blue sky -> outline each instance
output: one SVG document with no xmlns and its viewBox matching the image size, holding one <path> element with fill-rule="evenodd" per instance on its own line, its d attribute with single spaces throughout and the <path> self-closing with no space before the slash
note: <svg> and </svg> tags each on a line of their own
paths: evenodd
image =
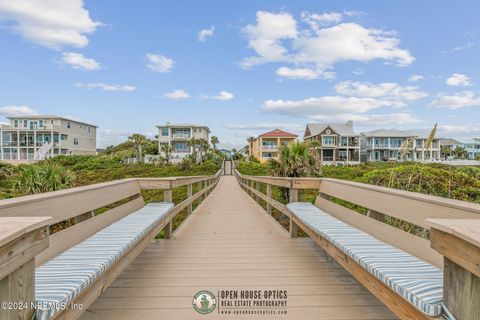
<svg viewBox="0 0 480 320">
<path fill-rule="evenodd" d="M 242 147 L 248 137 L 278 127 L 302 135 L 306 122 L 342 122 L 352 119 L 357 132 L 385 128 L 428 130 L 438 121 L 440 136 L 467 139 L 480 136 L 480 26 L 478 1 L 394 1 L 164 1 L 0 0 L 0 66 L 3 82 L 0 91 L 0 121 L 13 114 L 56 114 L 94 123 L 99 126 L 99 147 L 122 141 L 133 132 L 156 135 L 156 125 L 168 122 L 190 122 L 208 125 L 224 147 Z"/>
</svg>

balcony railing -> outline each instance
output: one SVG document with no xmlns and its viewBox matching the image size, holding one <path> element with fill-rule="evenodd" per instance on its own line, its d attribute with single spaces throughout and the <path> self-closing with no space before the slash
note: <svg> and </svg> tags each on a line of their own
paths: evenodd
<svg viewBox="0 0 480 320">
<path fill-rule="evenodd" d="M 262 145 L 262 149 L 265 150 L 277 150 L 278 148 L 278 146 L 276 145 Z"/>
<path fill-rule="evenodd" d="M 189 139 L 191 138 L 191 134 L 184 134 L 178 133 L 174 133 L 173 135 L 172 133 L 172 138 L 181 139 Z"/>
</svg>

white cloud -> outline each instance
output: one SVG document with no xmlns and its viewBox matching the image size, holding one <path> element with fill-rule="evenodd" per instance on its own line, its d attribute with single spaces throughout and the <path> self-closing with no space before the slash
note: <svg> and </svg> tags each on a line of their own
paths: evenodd
<svg viewBox="0 0 480 320">
<path fill-rule="evenodd" d="M 176 89 L 166 93 L 165 92 L 164 96 L 169 99 L 174 99 L 174 100 L 190 98 L 190 97 L 189 93 L 184 90 L 180 89 Z"/>
<path fill-rule="evenodd" d="M 408 80 L 410 82 L 417 82 L 424 79 L 424 77 L 420 75 L 413 75 L 409 77 Z"/>
<path fill-rule="evenodd" d="M 450 86 L 470 86 L 472 85 L 471 80 L 469 77 L 463 74 L 454 73 L 446 80 L 446 84 Z"/>
<path fill-rule="evenodd" d="M 171 71 L 175 62 L 173 59 L 171 59 L 159 54 L 155 54 L 147 53 L 146 58 L 148 62 L 147 67 L 153 71 L 160 73 L 167 73 Z"/>
<path fill-rule="evenodd" d="M 428 96 L 426 92 L 420 91 L 418 87 L 414 86 L 402 86 L 396 83 L 386 83 L 374 84 L 367 82 L 359 82 L 345 81 L 337 84 L 335 87 L 336 92 L 343 95 L 350 96 L 365 97 L 385 99 L 387 100 L 396 101 L 399 106 L 403 105 L 405 101 L 414 101 Z"/>
<path fill-rule="evenodd" d="M 282 45 L 281 40 L 289 39 L 293 39 L 297 37 L 297 22 L 290 14 L 284 13 L 276 14 L 264 11 L 258 11 L 256 14 L 257 20 L 255 25 L 247 25 L 244 31 L 248 37 L 249 47 L 255 50 L 258 56 L 245 59 L 242 65 L 245 67 L 250 67 L 256 64 L 268 62 L 279 62 L 287 60 L 288 50 Z"/>
<path fill-rule="evenodd" d="M 116 91 L 131 92 L 136 90 L 136 87 L 131 85 L 118 85 L 114 84 L 96 83 L 88 83 L 84 84 L 80 83 L 76 83 L 77 88 L 78 87 L 83 88 L 90 90 L 96 89 L 100 89 L 104 91 Z"/>
<path fill-rule="evenodd" d="M 452 135 L 461 134 L 469 134 L 480 133 L 480 123 L 476 124 L 466 125 L 439 125 L 438 127 L 439 131 L 449 134 L 454 134 Z"/>
<path fill-rule="evenodd" d="M 37 115 L 38 113 L 37 111 L 27 106 L 2 106 L 4 107 L 0 107 L 0 115 L 7 116 L 22 116 Z"/>
<path fill-rule="evenodd" d="M 314 119 L 321 119 L 333 113 L 336 114 L 342 114 L 346 113 L 359 114 L 375 109 L 392 106 L 392 102 L 371 98 L 346 97 L 340 96 L 322 96 L 320 97 L 314 97 L 301 100 L 268 100 L 263 104 L 262 109 L 264 111 L 277 113 L 281 114 L 297 116 Z"/>
<path fill-rule="evenodd" d="M 334 72 L 318 69 L 302 68 L 296 68 L 294 69 L 286 67 L 281 67 L 276 70 L 276 75 L 290 79 L 298 79 L 311 80 L 320 78 L 325 79 L 332 79 L 336 77 Z"/>
<path fill-rule="evenodd" d="M 63 53 L 61 60 L 62 62 L 71 66 L 73 67 L 71 68 L 78 69 L 88 71 L 98 70 L 101 68 L 100 64 L 93 59 L 87 58 L 82 54 L 78 53 L 73 53 L 69 52 L 71 53 Z"/>
<path fill-rule="evenodd" d="M 211 98 L 216 100 L 225 101 L 230 100 L 234 98 L 234 95 L 232 93 L 225 91 L 220 91 L 218 95 L 211 97 Z"/>
<path fill-rule="evenodd" d="M 448 54 L 460 51 L 467 50 L 474 47 L 476 45 L 472 42 L 469 42 L 464 45 L 460 45 L 453 48 L 452 49 L 444 50 L 441 51 L 442 54 Z"/>
<path fill-rule="evenodd" d="M 292 15 L 285 13 L 272 13 L 264 11 L 258 11 L 256 15 L 256 23 L 247 25 L 244 30 L 250 46 L 258 55 L 245 58 L 241 65 L 247 68 L 264 63 L 279 62 L 294 64 L 297 68 L 324 69 L 331 68 L 334 64 L 344 61 L 357 61 L 366 62 L 377 59 L 395 63 L 399 66 L 406 66 L 413 62 L 414 58 L 408 50 L 398 48 L 400 42 L 393 32 L 376 29 L 366 28 L 356 23 L 346 22 L 341 22 L 339 16 L 331 13 L 324 15 L 303 14 L 302 18 L 307 21 L 309 27 L 305 29 L 299 28 L 297 22 Z M 325 27 L 322 23 L 327 21 L 335 25 Z"/>
<path fill-rule="evenodd" d="M 451 95 L 444 94 L 440 94 L 427 106 L 430 108 L 448 109 L 453 110 L 459 109 L 465 107 L 469 107 L 480 106 L 480 97 L 475 95 L 472 91 L 465 91 L 461 92 Z"/>
<path fill-rule="evenodd" d="M 92 20 L 88 11 L 84 7 L 84 0 L 77 0 L 0 0 L 0 20 L 12 22 L 11 30 L 31 42 L 50 48 L 59 49 L 65 46 L 84 47 L 88 44 L 88 39 L 86 35 L 94 32 L 101 23 Z"/>
<path fill-rule="evenodd" d="M 209 27 L 211 28 L 205 29 L 203 29 L 198 32 L 198 41 L 203 42 L 207 41 L 206 40 L 214 35 L 215 28 L 213 25 Z"/>
<path fill-rule="evenodd" d="M 302 12 L 301 16 L 302 20 L 308 24 L 310 28 L 316 31 L 320 29 L 321 26 L 325 26 L 327 25 L 340 23 L 343 19 L 343 14 L 338 12 L 334 12 L 318 14 L 305 12 Z"/>
</svg>

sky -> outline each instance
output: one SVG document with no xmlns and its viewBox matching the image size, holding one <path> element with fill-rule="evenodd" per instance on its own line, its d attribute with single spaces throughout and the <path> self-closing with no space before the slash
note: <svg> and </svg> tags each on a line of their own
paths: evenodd
<svg viewBox="0 0 480 320">
<path fill-rule="evenodd" d="M 480 1 L 471 0 L 458 2 L 433 0 L 372 1 L 174 1 L 0 0 L 0 68 L 3 84 L 0 88 L 0 121 L 5 122 L 8 115 L 54 114 L 98 125 L 98 148 L 125 141 L 131 133 L 142 133 L 152 137 L 158 132 L 156 126 L 169 122 L 186 122 L 210 126 L 211 134 L 219 137 L 221 148 L 244 147 L 247 137 L 279 128 L 302 136 L 307 122 L 342 123 L 352 119 L 356 132 L 393 128 L 427 132 L 438 122 L 438 137 L 453 137 L 466 141 L 480 136 Z"/>
</svg>

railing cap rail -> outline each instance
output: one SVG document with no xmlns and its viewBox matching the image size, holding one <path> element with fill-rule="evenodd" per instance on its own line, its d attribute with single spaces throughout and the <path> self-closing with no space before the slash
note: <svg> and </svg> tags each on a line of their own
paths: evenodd
<svg viewBox="0 0 480 320">
<path fill-rule="evenodd" d="M 409 191 L 385 187 L 350 181 L 331 178 L 320 178 L 321 181 L 329 181 L 334 183 L 357 187 L 364 189 L 411 199 L 444 206 L 467 211 L 480 214 L 480 204 L 475 203 L 471 202 L 453 199 L 432 195 Z"/>
<path fill-rule="evenodd" d="M 467 242 L 475 246 L 480 248 L 480 219 L 427 219 L 426 222 L 430 227 L 444 232 L 450 234 Z"/>
<path fill-rule="evenodd" d="M 4 199 L 0 199 L 0 210 L 15 207 L 32 203 L 42 201 L 58 198 L 71 195 L 80 194 L 84 192 L 89 192 L 94 190 L 98 190 L 124 184 L 133 183 L 138 183 L 141 181 L 165 181 L 169 183 L 168 187 L 159 186 L 158 189 L 168 189 L 184 185 L 180 182 L 193 179 L 197 179 L 202 181 L 211 177 L 217 177 L 221 171 L 220 169 L 215 175 L 193 176 L 171 177 L 147 178 L 128 178 L 110 181 L 72 188 L 55 191 L 12 198 Z M 143 189 L 139 186 L 139 191 Z"/>
</svg>

